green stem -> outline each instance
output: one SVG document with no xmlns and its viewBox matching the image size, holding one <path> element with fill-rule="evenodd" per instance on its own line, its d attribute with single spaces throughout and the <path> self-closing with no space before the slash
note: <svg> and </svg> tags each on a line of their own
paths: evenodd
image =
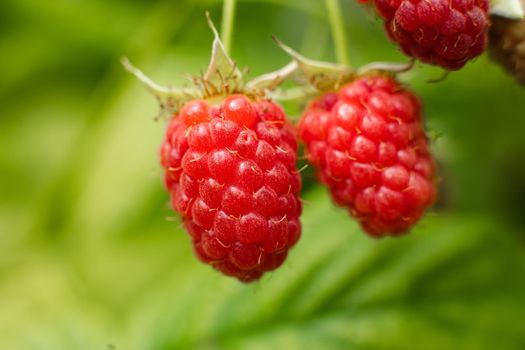
<svg viewBox="0 0 525 350">
<path fill-rule="evenodd" d="M 339 63 L 349 66 L 350 62 L 348 54 L 347 41 L 345 31 L 343 18 L 342 11 L 339 0 L 325 0 L 326 7 L 330 24 L 336 52 L 336 56 Z"/>
<path fill-rule="evenodd" d="M 236 0 L 223 0 L 222 18 L 221 31 L 221 38 L 226 51 L 229 55 L 232 41 L 234 22 L 236 4 Z"/>
</svg>

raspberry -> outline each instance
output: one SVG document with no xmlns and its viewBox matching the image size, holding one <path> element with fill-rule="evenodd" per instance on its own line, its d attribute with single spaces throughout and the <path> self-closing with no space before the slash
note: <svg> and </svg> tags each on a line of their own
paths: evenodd
<svg viewBox="0 0 525 350">
<path fill-rule="evenodd" d="M 490 53 L 493 59 L 500 63 L 510 74 L 514 75 L 521 84 L 525 86 L 525 20 L 514 20 L 496 16 L 492 16 L 492 24 L 490 31 Z M 525 0 L 523 3 L 525 7 Z"/>
<path fill-rule="evenodd" d="M 252 101 L 244 95 L 230 95 L 218 106 L 211 105 L 205 100 L 194 100 L 185 104 L 169 123 L 161 150 L 161 163 L 165 171 L 165 185 L 170 192 L 173 209 L 179 213 L 192 240 L 195 253 L 200 260 L 227 275 L 235 277 L 244 282 L 249 282 L 259 279 L 264 272 L 276 269 L 283 263 L 290 248 L 298 241 L 301 230 L 299 219 L 301 204 L 298 197 L 301 186 L 301 179 L 296 169 L 297 145 L 292 126 L 286 121 L 283 109 L 269 100 Z"/>
<path fill-rule="evenodd" d="M 308 160 L 317 167 L 320 180 L 328 186 L 336 203 L 349 209 L 350 213 L 359 220 L 364 230 L 372 236 L 397 235 L 407 231 L 422 215 L 424 211 L 435 199 L 435 164 L 428 150 L 427 139 L 423 129 L 420 104 L 416 96 L 388 77 L 376 76 L 360 78 L 348 84 L 335 93 L 327 93 L 312 102 L 304 112 L 299 125 L 300 136 L 306 144 Z"/>
<path fill-rule="evenodd" d="M 405 54 L 427 63 L 440 66 L 448 70 L 456 70 L 461 68 L 470 60 L 480 55 L 485 49 L 487 45 L 487 30 L 489 25 L 488 14 L 488 0 L 374 0 L 375 7 L 380 16 L 385 20 L 385 28 L 391 40 L 397 43 Z"/>
</svg>

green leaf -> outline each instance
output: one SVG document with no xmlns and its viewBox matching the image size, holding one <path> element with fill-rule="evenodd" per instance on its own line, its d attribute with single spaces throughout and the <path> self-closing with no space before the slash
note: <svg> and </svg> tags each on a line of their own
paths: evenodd
<svg viewBox="0 0 525 350">
<path fill-rule="evenodd" d="M 36 314 L 18 311 L 23 304 L 12 304 L 8 293 L 0 305 L 5 312 L 0 317 L 0 324 L 15 329 L 21 324 L 34 325 L 54 315 L 40 330 L 49 336 L 50 349 L 76 348 L 82 343 L 88 349 L 102 346 L 100 342 L 107 341 L 119 348 L 154 349 L 262 349 L 273 348 L 300 349 L 519 349 L 525 344 L 523 313 L 525 309 L 525 258 L 520 247 L 501 231 L 505 229 L 495 223 L 445 215 L 429 216 L 410 235 L 396 239 L 373 240 L 365 236 L 343 210 L 335 209 L 323 191 L 315 191 L 305 198 L 312 203 L 305 209 L 303 237 L 282 268 L 253 285 L 244 285 L 223 276 L 198 262 L 190 252 L 189 241 L 180 229 L 173 238 L 154 239 L 140 238 L 134 243 L 77 248 L 74 260 L 64 256 L 42 255 L 7 284 L 12 293 L 24 293 L 24 305 L 39 305 L 40 312 Z M 29 328 L 16 344 L 25 344 L 35 337 Z M 148 233 L 157 237 L 174 223 L 166 223 Z M 36 287 L 41 282 L 46 275 L 47 293 Z M 60 332 L 67 332 L 71 337 L 60 336 Z"/>
<path fill-rule="evenodd" d="M 284 267 L 252 286 L 244 286 L 211 273 L 207 277 L 201 275 L 169 282 L 163 290 L 173 290 L 183 285 L 186 293 L 168 298 L 159 310 L 161 321 L 152 321 L 153 325 L 172 324 L 162 332 L 157 329 L 154 336 L 158 344 L 154 349 L 201 348 L 256 349 L 278 348 L 295 349 L 345 349 L 354 347 L 361 349 L 515 349 L 525 344 L 525 336 L 522 332 L 525 322 L 520 316 L 525 310 L 525 258 L 518 247 L 501 232 L 502 228 L 492 223 L 446 216 L 428 217 L 411 235 L 398 239 L 373 240 L 365 236 L 342 210 L 335 210 L 323 193 L 316 192 L 306 198 L 314 204 L 307 208 L 304 217 L 304 236 Z"/>
</svg>

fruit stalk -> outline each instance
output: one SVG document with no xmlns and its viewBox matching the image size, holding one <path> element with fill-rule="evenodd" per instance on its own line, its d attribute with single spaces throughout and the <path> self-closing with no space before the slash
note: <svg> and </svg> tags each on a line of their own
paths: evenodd
<svg viewBox="0 0 525 350">
<path fill-rule="evenodd" d="M 235 12 L 236 8 L 236 0 L 223 0 L 222 18 L 221 31 L 221 37 L 227 54 L 229 54 L 231 49 L 233 32 Z"/>
<path fill-rule="evenodd" d="M 333 38 L 336 52 L 336 56 L 338 63 L 349 66 L 350 64 L 347 47 L 347 41 L 345 32 L 341 6 L 339 0 L 325 0 L 326 8 Z"/>
</svg>

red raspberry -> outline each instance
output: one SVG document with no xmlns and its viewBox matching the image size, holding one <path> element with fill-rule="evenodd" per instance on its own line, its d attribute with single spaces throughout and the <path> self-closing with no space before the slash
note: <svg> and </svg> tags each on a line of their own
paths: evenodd
<svg viewBox="0 0 525 350">
<path fill-rule="evenodd" d="M 327 93 L 311 103 L 303 114 L 299 126 L 300 135 L 306 144 L 309 161 L 318 167 L 318 175 L 321 181 L 328 186 L 336 203 L 349 209 L 350 213 L 360 221 L 363 228 L 372 236 L 397 235 L 406 231 L 421 217 L 424 211 L 435 199 L 435 164 L 428 150 L 427 139 L 423 129 L 420 104 L 416 96 L 399 85 L 391 78 L 377 76 L 361 78 L 345 86 L 336 93 Z"/>
<path fill-rule="evenodd" d="M 480 55 L 486 49 L 489 22 L 488 15 L 488 0 L 373 0 L 379 14 L 385 21 L 385 28 L 390 38 L 400 46 L 404 53 L 427 63 L 441 66 L 448 70 L 456 70 L 461 68 L 470 60 Z"/>
<path fill-rule="evenodd" d="M 259 279 L 264 272 L 276 269 L 283 263 L 289 250 L 299 239 L 301 228 L 299 220 L 301 205 L 299 198 L 301 179 L 296 169 L 297 145 L 292 126 L 286 121 L 283 109 L 271 101 L 263 100 L 252 101 L 243 95 L 233 95 L 226 98 L 220 106 L 213 106 L 203 99 L 189 102 L 170 121 L 161 150 L 161 163 L 165 170 L 165 184 L 171 195 L 172 206 L 181 216 L 191 238 L 197 257 L 227 275 L 233 276 L 244 282 L 249 282 Z"/>
</svg>

